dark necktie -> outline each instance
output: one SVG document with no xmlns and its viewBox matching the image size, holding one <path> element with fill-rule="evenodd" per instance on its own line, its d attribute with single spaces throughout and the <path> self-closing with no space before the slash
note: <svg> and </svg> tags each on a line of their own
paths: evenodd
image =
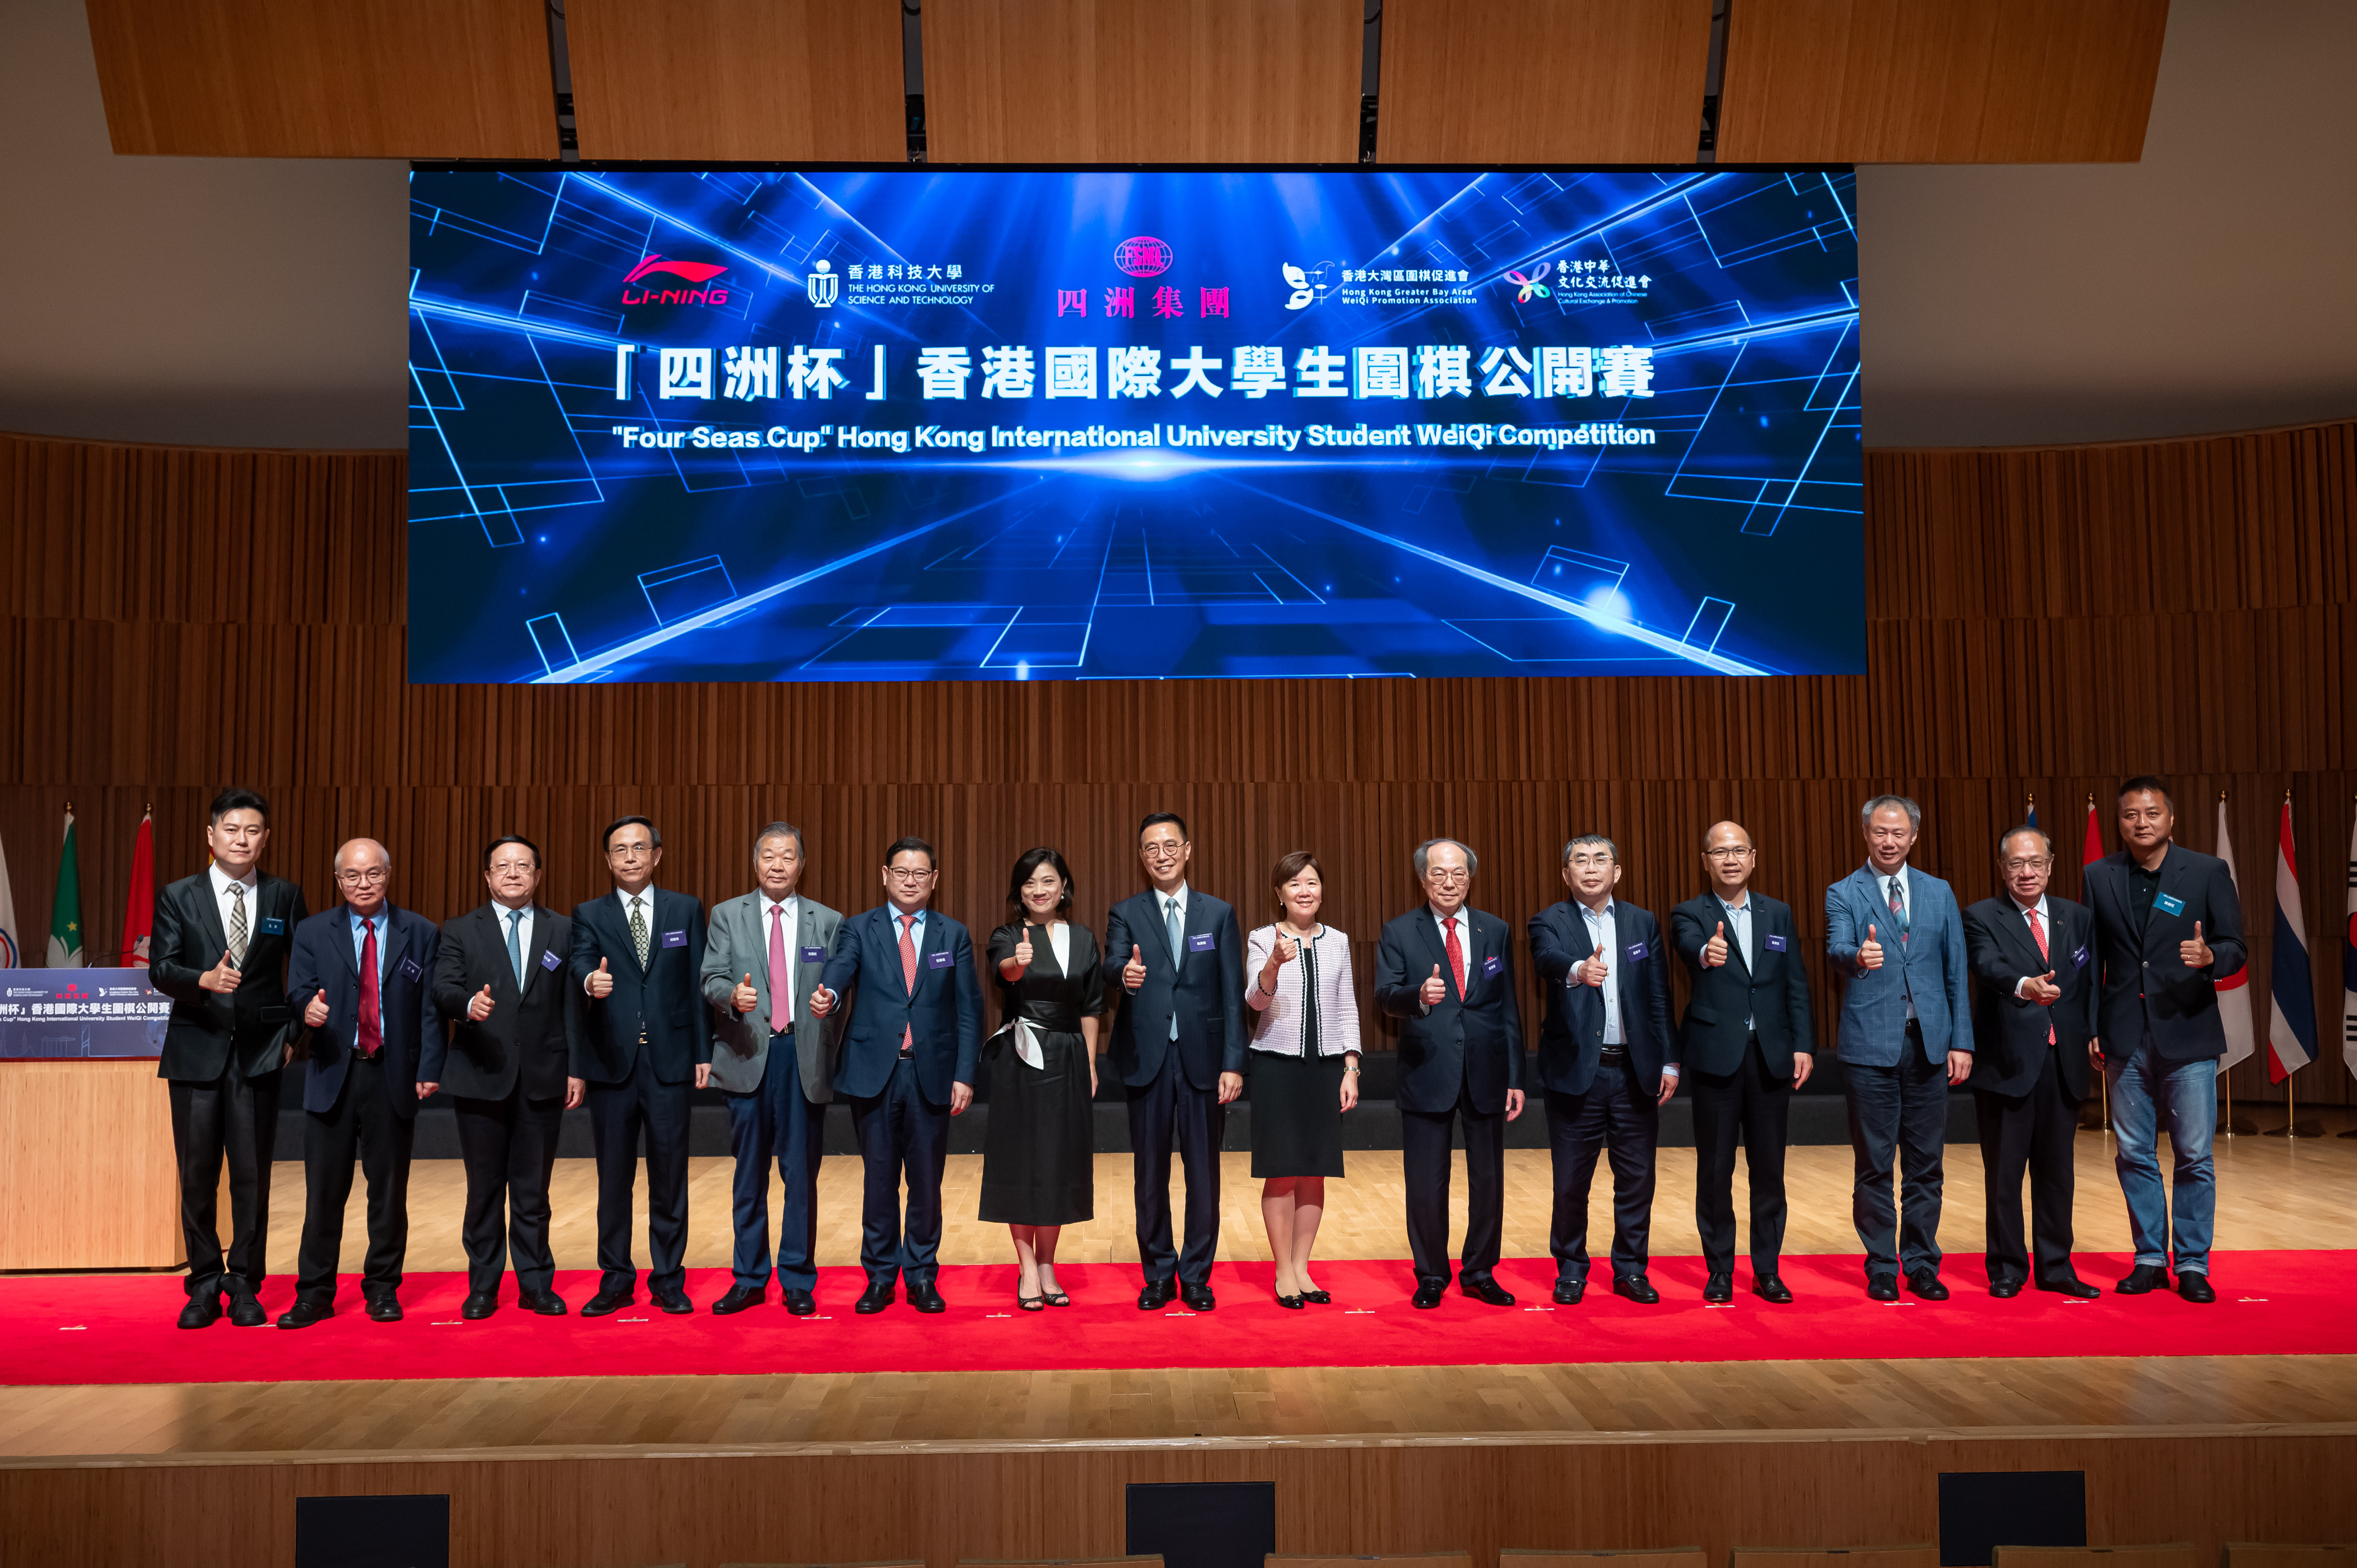
<svg viewBox="0 0 2357 1568">
<path fill-rule="evenodd" d="M 1463 949 L 1457 932 L 1458 918 L 1453 916 L 1445 919 L 1446 938 L 1446 954 L 1456 983 L 1458 999 L 1463 1002 L 1467 994 L 1467 976 Z"/>
<path fill-rule="evenodd" d="M 377 937 L 375 920 L 364 920 L 364 938 L 361 959 L 358 1052 L 363 1058 L 373 1059 L 379 1055 L 382 1045 Z"/>
</svg>

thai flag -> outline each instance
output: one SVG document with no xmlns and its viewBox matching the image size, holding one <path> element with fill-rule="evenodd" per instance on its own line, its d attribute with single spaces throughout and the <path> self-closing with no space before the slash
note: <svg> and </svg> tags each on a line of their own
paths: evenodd
<svg viewBox="0 0 2357 1568">
<path fill-rule="evenodd" d="M 2232 976 L 2213 982 L 2227 1047 L 2218 1069 L 2222 1073 L 2255 1054 L 2255 1018 L 2249 993 L 2250 967 L 2247 962 Z M 2240 880 L 2229 835 L 2226 802 L 2222 793 L 2218 811 L 2216 855 L 2225 863 L 2230 880 L 2239 891 Z"/>
<path fill-rule="evenodd" d="M 2269 1069 L 2272 1081 L 2279 1083 L 2315 1058 L 2316 1026 L 2313 983 L 2301 910 L 2295 860 L 2290 802 L 2286 800 L 2280 816 L 2278 857 L 2276 875 L 2276 908 L 2274 920 L 2271 972 L 2272 1008 L 2268 1037 Z"/>
</svg>

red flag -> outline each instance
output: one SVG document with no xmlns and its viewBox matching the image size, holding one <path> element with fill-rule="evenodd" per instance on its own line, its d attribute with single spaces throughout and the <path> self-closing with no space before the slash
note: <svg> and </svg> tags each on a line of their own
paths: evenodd
<svg viewBox="0 0 2357 1568">
<path fill-rule="evenodd" d="M 2087 811 L 2085 842 L 2082 866 L 2092 865 L 2104 857 L 2104 851 L 2094 803 L 2091 797 Z"/>
<path fill-rule="evenodd" d="M 152 812 L 144 816 L 137 832 L 121 946 L 117 962 L 124 967 L 147 967 L 155 902 L 152 842 Z"/>
</svg>

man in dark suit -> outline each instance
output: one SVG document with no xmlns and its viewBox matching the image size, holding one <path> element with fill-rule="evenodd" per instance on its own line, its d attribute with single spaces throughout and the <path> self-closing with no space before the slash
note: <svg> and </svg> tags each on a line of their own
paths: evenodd
<svg viewBox="0 0 2357 1568">
<path fill-rule="evenodd" d="M 718 1011 L 712 1064 L 697 1077 L 726 1092 L 733 1162 L 734 1282 L 711 1311 L 726 1316 L 762 1303 L 773 1265 L 769 1226 L 769 1164 L 776 1159 L 783 1200 L 773 1266 L 790 1315 L 814 1315 L 816 1198 L 826 1105 L 832 1100 L 835 1028 L 810 1015 L 809 994 L 833 948 L 842 920 L 838 913 L 797 890 L 806 864 L 801 830 L 781 821 L 760 828 L 752 849 L 758 888 L 719 904 L 713 911 L 701 980 L 705 997 Z"/>
<path fill-rule="evenodd" d="M 541 1316 L 564 1316 L 568 1306 L 553 1289 L 550 1187 L 564 1112 L 584 1103 L 587 1084 L 569 1073 L 580 1042 L 586 999 L 565 974 L 572 950 L 571 920 L 535 902 L 543 862 L 533 842 L 511 834 L 493 841 L 483 855 L 489 902 L 445 924 L 433 991 L 436 1013 L 453 1026 L 447 1046 L 440 1029 L 430 1036 L 419 1072 L 424 1087 L 443 1089 L 451 1095 L 468 1187 L 462 1236 L 468 1262 L 468 1291 L 461 1317 L 478 1321 L 498 1310 L 498 1288 L 512 1252 L 521 1305 Z"/>
<path fill-rule="evenodd" d="M 1512 932 L 1503 920 L 1468 906 L 1477 859 L 1468 847 L 1441 838 L 1418 846 L 1411 860 L 1426 897 L 1423 905 L 1385 923 L 1379 939 L 1375 999 L 1382 1013 L 1401 1020 L 1395 1095 L 1402 1120 L 1402 1165 L 1408 1232 L 1417 1285 L 1411 1304 L 1421 1310 L 1438 1306 L 1450 1279 L 1448 1232 L 1454 1122 L 1463 1121 L 1469 1192 L 1469 1220 L 1458 1276 L 1462 1293 L 1493 1305 L 1512 1305 L 1514 1298 L 1492 1276 L 1501 1246 L 1504 1129 L 1523 1109 L 1522 1022 L 1512 967 Z"/>
<path fill-rule="evenodd" d="M 1836 1043 L 1845 1075 L 1854 1157 L 1854 1222 L 1865 1249 L 1868 1295 L 1873 1301 L 1897 1301 L 1901 1271 L 1910 1291 L 1926 1301 L 1946 1300 L 1951 1293 L 1938 1278 L 1947 1095 L 1972 1072 L 1974 1045 L 1962 914 L 1949 885 L 1908 865 L 1920 831 L 1921 808 L 1909 798 L 1873 797 L 1860 810 L 1868 863 L 1826 890 L 1828 959 L 1847 983 Z M 1903 1230 L 1893 1192 L 1893 1157 L 1903 1171 Z"/>
<path fill-rule="evenodd" d="M 2208 1277 L 2215 1199 L 2212 1157 L 2218 1061 L 2226 1048 L 2214 983 L 2241 971 L 2246 961 L 2238 892 L 2222 860 L 2173 845 L 2173 802 L 2160 779 L 2138 776 L 2121 787 L 2117 817 L 2126 849 L 2086 868 L 2084 883 L 2101 971 L 2098 1020 L 2116 1144 L 2116 1163 L 2129 1215 L 2136 1265 L 2115 1288 L 2120 1294 L 2142 1294 L 2168 1285 L 2173 1252 L 2177 1289 L 2187 1301 L 2209 1304 L 2216 1295 Z M 2174 1152 L 2173 1191 L 2164 1196 L 2157 1160 L 2158 1124 L 2166 1119 Z"/>
<path fill-rule="evenodd" d="M 179 1327 L 202 1328 L 220 1317 L 225 1294 L 235 1326 L 262 1326 L 270 1321 L 256 1294 L 265 1275 L 269 1188 L 283 1067 L 291 1057 L 294 1017 L 283 977 L 294 929 L 307 915 L 299 887 L 255 869 L 269 835 L 267 803 L 253 791 L 231 788 L 218 793 L 210 806 L 207 840 L 213 865 L 205 872 L 167 886 L 156 902 L 149 973 L 156 988 L 174 999 L 157 1073 L 168 1082 L 188 1274 Z M 224 1156 L 230 1174 L 232 1238 L 225 1257 L 217 1229 L 217 1195 Z"/>
<path fill-rule="evenodd" d="M 2032 1179 L 2036 1288 L 2087 1299 L 2101 1293 L 2077 1277 L 2071 1262 L 2075 1146 L 2080 1106 L 2088 1092 L 2097 991 L 2092 918 L 2083 906 L 2047 894 L 2053 860 L 2052 843 L 2039 829 L 2025 826 L 2005 834 L 1998 846 L 2006 895 L 1976 902 L 1964 913 L 1969 961 L 1977 983 L 1975 1036 L 1977 1058 L 1972 1079 L 1986 1189 L 1986 1259 L 1992 1296 L 2013 1298 L 2031 1277 L 2031 1254 L 2024 1240 L 2021 1188 L 2025 1168 Z"/>
<path fill-rule="evenodd" d="M 1242 937 L 1232 906 L 1187 884 L 1191 847 L 1185 822 L 1174 813 L 1157 812 L 1142 819 L 1138 852 L 1152 888 L 1114 904 L 1109 915 L 1103 968 L 1121 1001 L 1113 1033 L 1113 1058 L 1125 1087 L 1134 1154 L 1135 1212 L 1144 1283 L 1137 1305 L 1141 1310 L 1160 1310 L 1177 1294 L 1189 1310 L 1211 1311 L 1217 1305 L 1209 1279 L 1216 1250 L 1220 1212 L 1220 1158 L 1227 1106 L 1241 1093 L 1245 1048 Z M 1182 1165 L 1186 1187 L 1183 1247 L 1174 1248 L 1168 1187 L 1174 1147 Z"/>
<path fill-rule="evenodd" d="M 881 872 L 887 904 L 844 920 L 808 1006 L 815 1019 L 849 1010 L 834 1089 L 850 1099 L 865 1173 L 861 1262 L 869 1283 L 854 1307 L 860 1316 L 879 1313 L 892 1303 L 896 1277 L 905 1277 L 909 1304 L 922 1314 L 946 1309 L 936 1284 L 942 1213 L 941 1194 L 949 1121 L 970 1107 L 981 1036 L 982 1000 L 970 935 L 963 925 L 927 906 L 937 884 L 937 859 L 930 843 L 910 835 L 889 845 Z M 905 1176 L 908 1192 L 904 1222 L 899 1190 Z"/>
<path fill-rule="evenodd" d="M 377 1322 L 397 1321 L 408 1230 L 406 1194 L 418 1102 L 433 1091 L 418 1072 L 425 1051 L 443 1032 L 429 995 L 440 937 L 433 921 L 390 904 L 391 859 L 382 844 L 365 838 L 349 841 L 337 851 L 333 871 L 343 902 L 296 927 L 289 972 L 289 1002 L 301 1008 L 300 1050 L 308 1058 L 303 1089 L 306 1203 L 295 1304 L 277 1319 L 282 1330 L 307 1327 L 332 1316 L 346 1210 L 356 1155 L 366 1177 L 368 1244 L 361 1285 L 368 1316 Z"/>
<path fill-rule="evenodd" d="M 701 901 L 651 886 L 662 854 L 662 841 L 649 819 L 629 815 L 609 825 L 602 840 L 615 894 L 575 907 L 571 923 L 571 972 L 587 1001 L 572 1076 L 584 1079 L 597 1167 L 600 1287 L 581 1315 L 604 1316 L 633 1303 L 636 1280 L 630 1237 L 639 1144 L 644 1133 L 649 1193 L 650 1290 L 655 1305 L 669 1315 L 694 1310 L 684 1291 L 690 1085 L 711 1055 L 709 1014 L 699 989 L 706 922 Z"/>
<path fill-rule="evenodd" d="M 1552 1295 L 1558 1305 L 1576 1305 L 1583 1298 L 1590 1262 L 1587 1240 L 1590 1187 L 1598 1155 L 1609 1153 L 1614 1192 L 1613 1293 L 1643 1305 L 1660 1302 L 1648 1276 L 1651 1208 L 1654 1192 L 1659 1110 L 1675 1091 L 1681 1071 L 1671 1039 L 1667 974 L 1670 959 L 1652 913 L 1612 897 L 1622 870 L 1610 838 L 1592 833 L 1574 837 L 1563 849 L 1562 876 L 1572 897 L 1533 916 L 1528 927 L 1534 963 L 1546 1001 L 1536 1064 L 1545 1095 L 1554 1190 L 1550 1243 L 1558 1272 Z"/>
<path fill-rule="evenodd" d="M 1706 830 L 1702 856 L 1710 891 L 1673 909 L 1672 940 L 1692 980 L 1689 1005 L 1680 1026 L 1679 1051 L 1694 1112 L 1697 1182 L 1695 1217 L 1706 1262 L 1706 1303 L 1731 1303 L 1736 1235 L 1732 1185 L 1738 1143 L 1745 1153 L 1749 1194 L 1752 1291 L 1769 1303 L 1786 1304 L 1793 1299 L 1779 1271 L 1787 1213 L 1784 1175 L 1790 1097 L 1812 1074 L 1813 1049 L 1808 987 L 1792 908 L 1749 887 L 1760 860 L 1745 828 L 1725 821 Z"/>
</svg>

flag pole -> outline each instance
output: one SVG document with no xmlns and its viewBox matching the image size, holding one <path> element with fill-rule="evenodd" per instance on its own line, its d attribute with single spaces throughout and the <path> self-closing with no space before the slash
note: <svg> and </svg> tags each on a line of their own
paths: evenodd
<svg viewBox="0 0 2357 1568">
<path fill-rule="evenodd" d="M 2266 1135 L 2284 1137 L 2288 1140 L 2324 1136 L 2320 1122 L 2312 1117 L 2303 1123 L 2297 1118 L 2295 1084 L 2298 1068 L 2296 1067 L 2284 1077 L 2287 1122 L 2279 1129 L 2271 1129 Z M 2291 801 L 2291 792 L 2287 788 L 2284 801 L 2287 811 Z"/>
<path fill-rule="evenodd" d="M 2108 1106 L 2108 1074 L 2099 1070 L 2097 1074 L 2100 1093 L 2101 1128 L 2107 1135 L 2111 1133 L 2112 1127 Z M 2087 810 L 2091 823 L 2095 807 L 2094 793 L 2090 792 L 2087 797 Z M 2083 868 L 2082 897 L 2085 897 Z"/>
<path fill-rule="evenodd" d="M 2232 1139 L 2243 1130 L 2237 1127 L 2233 1106 L 2230 1068 L 2221 1075 L 2221 1081 L 2224 1090 L 2225 1114 L 2218 1129 L 2218 1135 Z M 2227 798 L 2227 792 L 2222 789 L 2219 796 L 2222 816 Z M 2250 1131 L 2255 1131 L 2255 1125 Z"/>
<path fill-rule="evenodd" d="M 2357 1139 L 2357 1127 L 2352 1127 L 2338 1134 L 2341 1139 Z M 2352 900 L 2357 900 L 2357 879 L 2352 879 Z M 2350 1047 L 2344 1045 L 2344 1060 Z M 2352 834 L 2352 842 L 2357 843 L 2357 834 Z M 2357 908 L 2357 901 L 2352 901 L 2352 908 Z M 2357 922 L 2352 922 L 2352 927 L 2357 927 Z"/>
</svg>

